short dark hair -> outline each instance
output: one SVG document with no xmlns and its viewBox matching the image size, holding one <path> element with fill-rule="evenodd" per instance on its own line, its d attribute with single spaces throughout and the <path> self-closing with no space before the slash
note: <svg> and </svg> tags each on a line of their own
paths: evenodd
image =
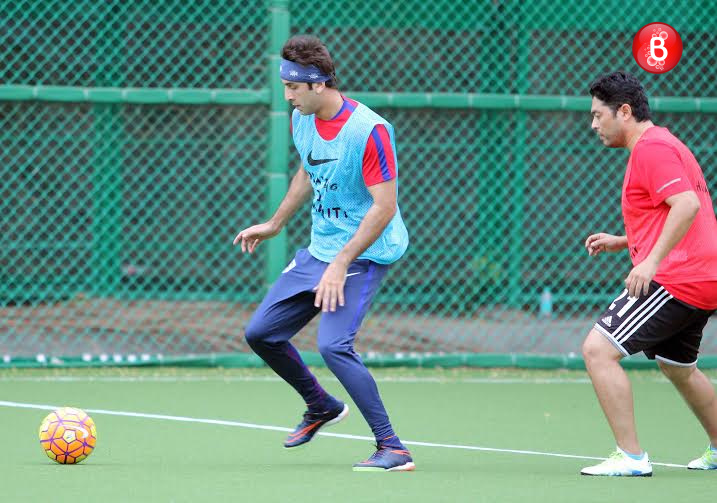
<svg viewBox="0 0 717 503">
<path fill-rule="evenodd" d="M 307 35 L 298 35 L 289 39 L 284 45 L 281 52 L 282 58 L 302 65 L 314 65 L 324 73 L 330 76 L 330 80 L 326 81 L 326 86 L 332 88 L 337 87 L 337 79 L 335 73 L 334 63 L 328 50 L 318 37 Z"/>
<path fill-rule="evenodd" d="M 602 75 L 593 81 L 590 86 L 590 95 L 602 101 L 615 113 L 620 106 L 627 103 L 631 106 L 633 115 L 638 122 L 649 120 L 651 116 L 647 95 L 644 88 L 637 78 L 631 74 L 621 71 L 617 71 L 606 75 Z"/>
</svg>

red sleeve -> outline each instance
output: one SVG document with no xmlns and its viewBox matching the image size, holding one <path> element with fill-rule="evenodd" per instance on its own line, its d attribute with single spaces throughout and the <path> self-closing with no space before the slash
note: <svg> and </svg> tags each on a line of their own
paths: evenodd
<svg viewBox="0 0 717 503">
<path fill-rule="evenodd" d="M 363 175 L 366 186 L 371 186 L 380 183 L 396 179 L 395 156 L 387 129 L 384 125 L 378 124 L 373 129 L 368 139 L 363 159 Z"/>
<path fill-rule="evenodd" d="M 652 202 L 655 207 L 662 203 L 665 199 L 675 194 L 687 191 L 694 190 L 690 183 L 687 173 L 676 150 L 668 144 L 661 142 L 646 142 L 639 146 L 635 160 L 638 167 L 638 174 L 650 195 Z"/>
</svg>

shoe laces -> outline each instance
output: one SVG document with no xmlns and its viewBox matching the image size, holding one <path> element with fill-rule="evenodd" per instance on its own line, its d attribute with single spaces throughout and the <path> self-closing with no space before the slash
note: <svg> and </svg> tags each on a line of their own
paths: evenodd
<svg viewBox="0 0 717 503">
<path fill-rule="evenodd" d="M 308 410 L 306 410 L 303 415 L 303 421 L 308 423 L 318 421 L 316 420 L 321 420 L 325 415 L 326 417 L 326 412 L 312 412 Z"/>
<path fill-rule="evenodd" d="M 616 450 L 607 458 L 606 462 L 614 463 L 615 462 L 626 462 L 631 463 L 640 462 L 645 456 L 643 452 L 643 457 L 639 460 L 635 460 L 635 459 L 620 451 Z"/>
<path fill-rule="evenodd" d="M 717 451 L 713 450 L 709 445 L 703 455 L 703 459 L 707 461 L 712 463 L 716 463 L 717 461 Z"/>
<path fill-rule="evenodd" d="M 619 451 L 613 451 L 603 463 L 608 463 L 610 464 L 623 461 L 624 459 L 624 454 Z"/>
<path fill-rule="evenodd" d="M 371 462 L 374 460 L 378 460 L 385 456 L 389 452 L 391 451 L 391 448 L 387 446 L 382 446 L 379 444 L 374 444 L 376 450 L 365 462 Z"/>
<path fill-rule="evenodd" d="M 384 456 L 389 453 L 394 453 L 404 455 L 409 455 L 408 451 L 406 451 L 396 447 L 387 445 L 375 444 L 376 449 L 377 449 L 375 453 L 370 457 L 373 458 L 378 459 Z"/>
<path fill-rule="evenodd" d="M 389 452 L 390 452 L 391 448 L 387 446 L 383 446 L 379 444 L 375 444 L 376 451 L 372 457 L 373 458 L 377 458 L 377 459 L 382 457 Z"/>
</svg>

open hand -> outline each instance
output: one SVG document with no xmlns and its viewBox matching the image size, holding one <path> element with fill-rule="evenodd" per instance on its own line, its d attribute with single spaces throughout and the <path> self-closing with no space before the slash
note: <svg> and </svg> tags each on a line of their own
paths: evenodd
<svg viewBox="0 0 717 503">
<path fill-rule="evenodd" d="M 597 233 L 589 236 L 585 242 L 585 246 L 590 256 L 595 256 L 602 252 L 616 252 L 624 249 L 627 245 L 626 240 L 624 236 L 616 236 L 605 233 Z"/>
<path fill-rule="evenodd" d="M 327 268 L 322 276 L 321 280 L 315 288 L 316 292 L 314 306 L 322 309 L 323 312 L 331 311 L 332 312 L 336 311 L 337 304 L 342 307 L 344 306 L 344 287 L 346 279 L 347 267 L 337 262 L 332 262 Z"/>
<path fill-rule="evenodd" d="M 269 222 L 266 223 L 255 225 L 241 231 L 236 237 L 233 242 L 234 245 L 241 243 L 242 252 L 246 252 L 253 253 L 257 245 L 261 242 L 278 234 L 281 229 Z"/>
<path fill-rule="evenodd" d="M 647 259 L 636 265 L 631 271 L 625 281 L 629 296 L 634 297 L 638 297 L 642 295 L 647 295 L 650 283 L 657 270 L 657 266 L 651 260 Z"/>
</svg>

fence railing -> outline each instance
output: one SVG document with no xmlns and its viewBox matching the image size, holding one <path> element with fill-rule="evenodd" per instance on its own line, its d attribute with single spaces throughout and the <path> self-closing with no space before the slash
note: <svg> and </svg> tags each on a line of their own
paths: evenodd
<svg viewBox="0 0 717 503">
<path fill-rule="evenodd" d="M 717 179 L 717 69 L 696 54 L 712 54 L 717 46 L 717 7 L 711 2 L 680 3 L 680 19 L 672 24 L 686 41 L 683 59 L 669 75 L 649 75 L 639 70 L 630 53 L 631 38 L 639 27 L 673 11 L 670 2 L 647 10 L 617 2 L 563 4 L 536 0 L 529 2 L 334 2 L 318 5 L 304 1 L 111 1 L 21 0 L 0 5 L 0 176 L 0 354 L 8 363 L 67 361 L 77 363 L 180 361 L 226 362 L 229 354 L 244 364 L 256 364 L 241 336 L 248 315 L 298 247 L 308 244 L 308 213 L 298 214 L 286 232 L 261 246 L 256 256 L 242 256 L 230 243 L 239 228 L 262 220 L 279 205 L 298 160 L 290 144 L 288 112 L 277 73 L 280 47 L 292 33 L 313 32 L 326 42 L 334 57 L 342 91 L 380 112 L 396 126 L 400 174 L 400 204 L 411 235 L 409 251 L 388 275 L 357 342 L 368 360 L 381 363 L 464 364 L 541 361 L 574 366 L 580 338 L 619 290 L 630 260 L 624 255 L 587 259 L 580 245 L 590 231 L 621 231 L 619 197 L 626 152 L 604 149 L 590 130 L 588 83 L 599 73 L 622 67 L 643 78 L 657 122 L 675 132 L 694 151 L 709 181 Z M 305 350 L 315 349 L 310 327 L 298 337 Z M 702 353 L 717 355 L 717 342 L 706 336 Z"/>
</svg>

